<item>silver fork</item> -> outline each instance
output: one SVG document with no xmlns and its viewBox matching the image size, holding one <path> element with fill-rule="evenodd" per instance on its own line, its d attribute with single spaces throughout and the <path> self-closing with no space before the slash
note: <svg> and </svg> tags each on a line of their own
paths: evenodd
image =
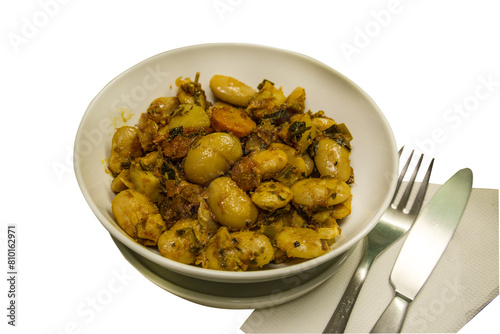
<svg viewBox="0 0 500 334">
<path fill-rule="evenodd" d="M 404 235 L 412 225 L 421 208 L 427 189 L 434 160 L 432 159 L 413 203 L 409 210 L 406 209 L 414 183 L 423 159 L 423 154 L 421 155 L 399 202 L 396 202 L 401 185 L 412 159 L 414 151 L 412 151 L 398 178 L 396 189 L 392 199 L 391 204 L 379 222 L 365 238 L 363 245 L 363 255 L 358 266 L 351 279 L 334 313 L 322 333 L 344 333 L 346 326 L 355 303 L 370 268 L 374 260 L 390 246 Z M 400 158 L 404 147 L 399 152 Z"/>
</svg>

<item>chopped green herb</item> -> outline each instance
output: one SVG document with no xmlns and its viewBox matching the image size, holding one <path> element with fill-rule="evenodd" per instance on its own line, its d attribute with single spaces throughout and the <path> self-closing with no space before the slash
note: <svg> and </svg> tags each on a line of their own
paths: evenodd
<svg viewBox="0 0 500 334">
<path fill-rule="evenodd" d="M 307 149 L 308 152 L 311 157 L 314 158 L 316 156 L 318 149 L 319 143 L 318 141 L 314 141 Z"/>
<path fill-rule="evenodd" d="M 333 137 L 337 135 L 338 134 L 340 134 L 347 138 L 348 140 L 352 140 L 353 138 L 349 130 L 345 124 L 343 123 L 339 123 L 341 124 L 335 124 L 323 131 L 323 134 L 329 137 Z"/>
<path fill-rule="evenodd" d="M 338 138 L 333 138 L 339 145 L 345 148 L 349 151 L 351 151 L 351 148 L 350 143 L 346 138 L 340 137 Z"/>
<path fill-rule="evenodd" d="M 335 124 L 323 131 L 323 134 L 328 137 L 333 139 L 334 140 L 340 145 L 345 148 L 349 151 L 351 151 L 351 149 L 350 142 L 353 138 L 350 132 L 347 127 L 344 123 L 339 123 L 341 124 Z"/>
<path fill-rule="evenodd" d="M 169 180 L 172 180 L 176 178 L 176 173 L 175 169 L 165 162 L 162 163 L 160 170 L 162 174 L 166 175 Z"/>
<path fill-rule="evenodd" d="M 263 115 L 261 119 L 268 119 L 273 123 L 277 124 L 278 125 L 282 124 L 287 121 L 290 117 L 291 116 L 287 109 L 286 105 L 281 105 L 278 111 L 268 114 Z"/>
<path fill-rule="evenodd" d="M 306 123 L 303 121 L 297 121 L 290 124 L 290 125 L 288 129 L 290 132 L 291 136 L 295 137 L 296 141 L 300 141 L 301 137 L 302 139 L 302 134 L 308 130 L 312 128 L 310 127 L 306 127 Z"/>
<path fill-rule="evenodd" d="M 279 173 L 278 177 L 281 178 L 286 178 L 284 179 L 290 178 L 291 175 L 289 174 L 293 173 L 293 172 L 296 167 L 292 165 L 287 167 Z"/>
<path fill-rule="evenodd" d="M 172 117 L 179 117 L 187 114 L 193 107 L 193 105 L 191 104 L 180 104 L 171 114 Z"/>
<path fill-rule="evenodd" d="M 121 167 L 125 169 L 129 169 L 130 168 L 131 162 L 129 161 L 125 161 L 127 162 L 122 162 L 121 165 Z"/>
<path fill-rule="evenodd" d="M 204 91 L 198 90 L 193 94 L 195 104 L 199 106 L 203 107 L 202 102 L 203 101 L 207 100 L 206 99 Z"/>
<path fill-rule="evenodd" d="M 183 126 L 179 126 L 181 127 L 176 127 L 170 130 L 169 137 L 169 139 L 173 139 L 175 136 L 182 135 L 183 133 Z"/>
</svg>

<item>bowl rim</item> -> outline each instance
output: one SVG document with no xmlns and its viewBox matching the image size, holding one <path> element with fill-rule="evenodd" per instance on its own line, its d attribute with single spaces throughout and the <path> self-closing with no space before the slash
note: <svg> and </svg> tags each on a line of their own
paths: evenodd
<svg viewBox="0 0 500 334">
<path fill-rule="evenodd" d="M 151 251 L 145 246 L 141 245 L 111 224 L 105 216 L 101 213 L 96 204 L 92 199 L 88 190 L 85 186 L 77 151 L 77 144 L 81 138 L 85 122 L 90 115 L 90 111 L 98 99 L 102 95 L 116 82 L 129 73 L 140 67 L 172 54 L 210 48 L 226 48 L 230 47 L 245 48 L 292 56 L 307 62 L 311 62 L 325 70 L 338 76 L 348 83 L 369 102 L 376 112 L 390 138 L 390 150 L 393 154 L 393 170 L 397 173 L 399 162 L 394 134 L 384 114 L 370 96 L 354 82 L 333 68 L 314 58 L 297 52 L 275 47 L 249 43 L 206 43 L 180 47 L 156 54 L 137 63 L 119 74 L 106 84 L 90 102 L 80 122 L 74 142 L 74 170 L 77 182 L 84 197 L 94 214 L 110 234 L 133 251 L 164 267 L 182 274 L 217 281 L 233 281 L 240 282 L 263 281 L 273 278 L 290 276 L 312 268 L 331 259 L 345 252 L 368 234 L 389 206 L 392 195 L 396 187 L 397 178 L 389 178 L 388 183 L 388 194 L 382 204 L 373 215 L 374 219 L 363 227 L 362 231 L 338 247 L 330 250 L 327 254 L 290 266 L 261 270 L 239 272 L 208 269 L 176 262 Z"/>
</svg>

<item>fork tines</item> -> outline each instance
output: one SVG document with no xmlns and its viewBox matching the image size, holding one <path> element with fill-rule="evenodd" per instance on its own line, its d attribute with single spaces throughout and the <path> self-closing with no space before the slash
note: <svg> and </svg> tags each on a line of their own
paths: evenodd
<svg viewBox="0 0 500 334">
<path fill-rule="evenodd" d="M 406 184 L 406 188 L 401 196 L 400 189 L 408 169 L 413 160 L 414 150 L 412 150 L 398 177 L 396 188 L 394 195 L 391 201 L 391 207 L 395 209 L 404 210 L 408 213 L 420 211 L 428 185 L 434 161 L 434 157 L 430 162 L 425 175 L 421 182 L 421 185 L 413 201 L 413 204 L 410 209 L 406 209 L 412 194 L 412 190 L 425 154 L 421 154 L 416 164 L 413 172 L 410 178 Z M 398 152 L 400 159 L 404 149 L 404 145 Z"/>
</svg>

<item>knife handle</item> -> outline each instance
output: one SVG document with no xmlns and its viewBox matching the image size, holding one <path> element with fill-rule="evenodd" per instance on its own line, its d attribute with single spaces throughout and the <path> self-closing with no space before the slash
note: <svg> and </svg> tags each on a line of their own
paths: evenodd
<svg viewBox="0 0 500 334">
<path fill-rule="evenodd" d="M 371 331 L 371 333 L 400 333 L 406 316 L 407 311 L 410 301 L 398 294 L 397 293 L 378 320 L 377 322 Z"/>
</svg>

